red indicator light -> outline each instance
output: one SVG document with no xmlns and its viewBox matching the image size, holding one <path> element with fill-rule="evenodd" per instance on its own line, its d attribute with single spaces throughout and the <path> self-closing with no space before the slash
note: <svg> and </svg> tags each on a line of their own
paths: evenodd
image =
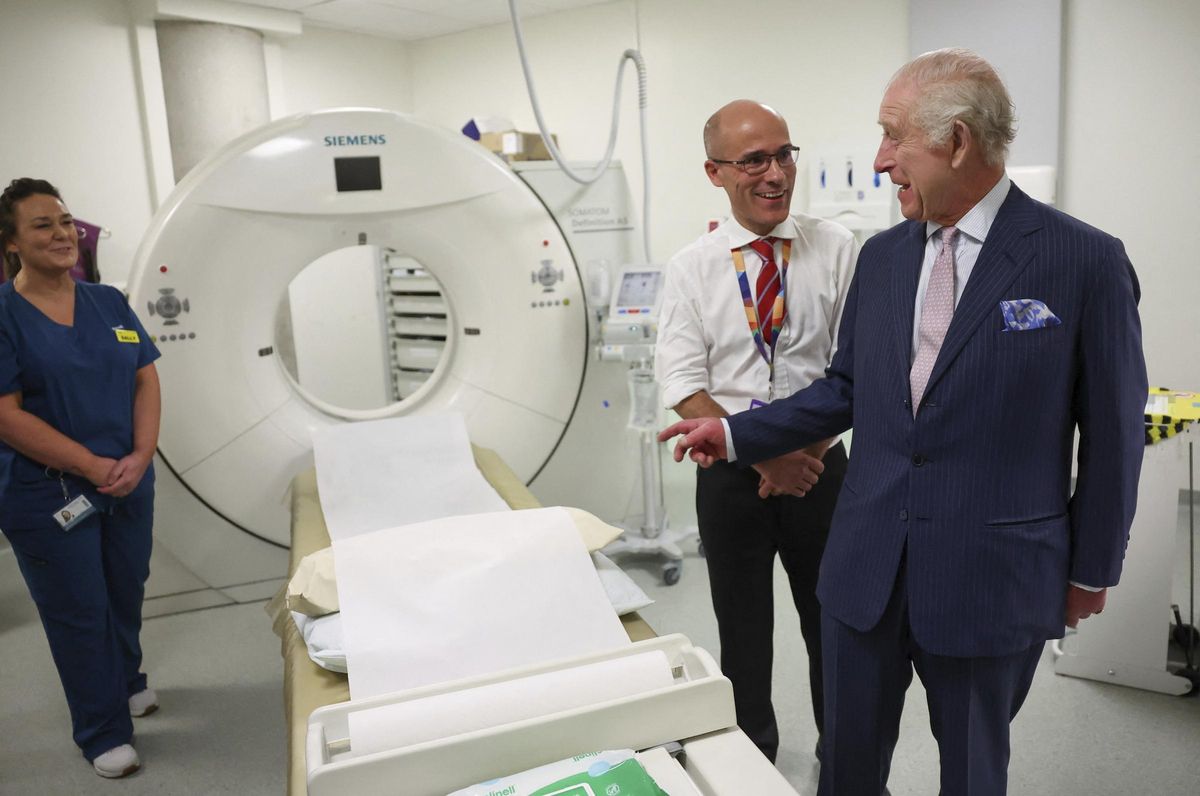
<svg viewBox="0 0 1200 796">
<path fill-rule="evenodd" d="M 550 243 L 548 240 L 543 240 L 542 243 L 543 247 L 548 247 Z"/>
<path fill-rule="evenodd" d="M 161 265 L 159 269 L 161 273 L 165 273 L 168 271 L 168 267 L 165 265 Z"/>
</svg>

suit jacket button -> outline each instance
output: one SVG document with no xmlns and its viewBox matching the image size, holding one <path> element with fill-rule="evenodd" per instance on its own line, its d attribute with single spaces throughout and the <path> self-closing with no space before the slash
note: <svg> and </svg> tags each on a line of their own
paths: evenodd
<svg viewBox="0 0 1200 796">
<path fill-rule="evenodd" d="M 899 521 L 908 521 L 908 513 L 906 509 L 901 509 L 899 512 Z"/>
<path fill-rule="evenodd" d="M 926 458 L 922 455 L 918 453 L 913 455 L 911 461 L 915 466 L 920 467 L 926 462 Z"/>
</svg>

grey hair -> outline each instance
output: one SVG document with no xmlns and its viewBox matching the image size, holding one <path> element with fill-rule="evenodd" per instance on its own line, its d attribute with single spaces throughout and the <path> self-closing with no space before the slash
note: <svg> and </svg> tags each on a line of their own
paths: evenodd
<svg viewBox="0 0 1200 796">
<path fill-rule="evenodd" d="M 930 146 L 943 146 L 949 138 L 955 121 L 963 121 L 979 144 L 985 161 L 990 166 L 1002 165 L 1006 160 L 1008 145 L 1015 139 L 1015 116 L 1013 102 L 1002 80 L 990 64 L 977 54 L 962 48 L 947 48 L 922 54 L 899 69 L 889 83 L 889 87 L 901 82 L 910 82 L 918 89 L 916 101 L 910 111 L 910 120 L 924 132 Z"/>
</svg>

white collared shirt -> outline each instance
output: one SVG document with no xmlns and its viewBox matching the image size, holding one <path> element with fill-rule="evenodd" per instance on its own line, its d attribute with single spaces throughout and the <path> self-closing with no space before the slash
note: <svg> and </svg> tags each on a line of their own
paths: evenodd
<svg viewBox="0 0 1200 796">
<path fill-rule="evenodd" d="M 741 247 L 748 281 L 752 294 L 763 261 L 748 245 L 760 237 L 731 218 L 677 253 L 667 264 L 654 366 L 665 406 L 670 409 L 697 392 L 705 391 L 729 413 L 749 409 L 751 400 L 765 401 L 790 395 L 822 376 L 835 351 L 837 332 L 859 248 L 851 232 L 835 223 L 795 213 L 770 232 L 771 236 L 793 240 L 786 276 L 785 319 L 776 345 L 773 392 L 769 368 L 752 339 L 731 250 Z M 782 240 L 775 243 L 776 263 L 782 255 Z"/>
<path fill-rule="evenodd" d="M 988 233 L 995 220 L 1012 184 L 1007 175 L 1003 175 L 994 187 L 972 208 L 963 216 L 955 226 L 958 231 L 954 241 L 955 271 L 955 309 L 958 304 Z M 925 223 L 926 246 L 915 299 L 915 308 L 910 357 L 910 363 L 915 360 L 919 337 L 919 330 L 923 304 L 933 265 L 941 248 L 941 236 L 936 233 L 944 226 L 931 221 Z"/>
</svg>

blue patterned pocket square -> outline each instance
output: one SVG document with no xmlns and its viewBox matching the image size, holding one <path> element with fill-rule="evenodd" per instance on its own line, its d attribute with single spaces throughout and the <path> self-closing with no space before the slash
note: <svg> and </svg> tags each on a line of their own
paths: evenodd
<svg viewBox="0 0 1200 796">
<path fill-rule="evenodd" d="M 999 305 L 1005 321 L 1005 328 L 1001 331 L 1023 331 L 1061 325 L 1062 321 L 1048 308 L 1044 302 L 1034 299 L 1013 299 L 1000 301 Z"/>
</svg>

